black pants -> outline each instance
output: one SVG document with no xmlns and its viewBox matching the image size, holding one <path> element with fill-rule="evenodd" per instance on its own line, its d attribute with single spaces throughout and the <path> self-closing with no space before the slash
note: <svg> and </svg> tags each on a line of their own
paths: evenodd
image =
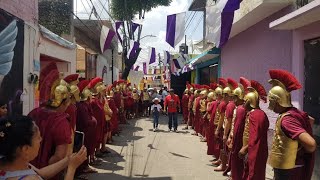
<svg viewBox="0 0 320 180">
<path fill-rule="evenodd" d="M 290 178 L 290 177 L 292 170 L 290 169 L 278 169 L 274 168 L 274 180 L 289 180 Z"/>
</svg>

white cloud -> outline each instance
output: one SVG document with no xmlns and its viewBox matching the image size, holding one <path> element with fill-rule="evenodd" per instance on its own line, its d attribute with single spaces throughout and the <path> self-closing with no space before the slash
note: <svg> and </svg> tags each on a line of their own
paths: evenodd
<svg viewBox="0 0 320 180">
<path fill-rule="evenodd" d="M 160 52 L 162 56 L 163 50 L 166 50 L 178 52 L 179 45 L 184 42 L 184 38 L 174 50 L 166 41 L 166 25 L 167 15 L 183 12 L 187 11 L 192 1 L 193 0 L 173 0 L 170 6 L 160 6 L 151 10 L 145 14 L 145 19 L 143 24 L 142 37 L 146 35 L 154 35 L 158 37 L 147 37 L 141 40 L 141 46 L 145 48 L 142 53 L 143 59 L 147 58 L 148 52 L 148 47 L 156 47 L 157 53 Z M 187 12 L 186 17 L 190 19 L 186 22 L 188 23 L 192 17 L 195 16 L 189 27 L 186 32 L 187 36 L 187 44 L 191 44 L 191 41 L 198 40 L 202 40 L 202 26 L 201 19 L 202 13 L 198 13 L 194 14 L 194 12 Z M 92 8 L 92 5 L 89 0 L 74 0 L 76 11 L 80 18 L 88 18 L 90 12 Z M 98 13 L 103 20 L 108 18 L 106 11 L 102 8 L 101 3 L 105 1 L 92 0 Z M 108 4 L 104 7 L 108 10 Z M 94 20 L 95 18 L 93 15 L 92 17 Z"/>
</svg>

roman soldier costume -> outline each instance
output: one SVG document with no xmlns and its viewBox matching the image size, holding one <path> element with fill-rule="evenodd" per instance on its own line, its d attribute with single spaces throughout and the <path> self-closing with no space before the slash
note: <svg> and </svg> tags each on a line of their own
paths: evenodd
<svg viewBox="0 0 320 180">
<path fill-rule="evenodd" d="M 214 155 L 214 119 L 216 110 L 218 106 L 218 102 L 216 99 L 216 95 L 214 90 L 218 87 L 218 84 L 216 83 L 211 83 L 210 86 L 210 91 L 207 98 L 208 101 L 207 106 L 207 113 L 206 118 L 209 122 L 208 121 L 208 126 L 206 134 L 207 140 L 207 146 L 208 146 L 207 150 L 207 154 L 210 155 Z"/>
<path fill-rule="evenodd" d="M 64 79 L 68 84 L 71 95 L 71 102 L 69 106 L 66 111 L 66 113 L 68 113 L 70 117 L 70 123 L 72 130 L 72 142 L 69 146 L 69 153 L 71 154 L 73 151 L 74 133 L 76 129 L 77 111 L 76 103 L 80 101 L 80 93 L 79 89 L 77 85 L 79 83 L 78 76 L 79 78 L 79 74 L 72 74 L 64 78 Z"/>
<path fill-rule="evenodd" d="M 43 69 L 40 74 L 39 88 L 40 94 L 40 102 L 41 106 L 31 111 L 28 116 L 32 118 L 38 126 L 41 134 L 43 138 L 39 151 L 38 156 L 31 163 L 38 168 L 45 167 L 54 162 L 49 160 L 55 153 L 57 146 L 62 145 L 67 145 L 71 143 L 71 128 L 69 119 L 69 115 L 66 113 L 64 108 L 60 108 L 62 105 L 67 107 L 70 100 L 70 93 L 68 89 L 68 85 L 61 77 L 56 64 L 52 62 Z"/>
<path fill-rule="evenodd" d="M 249 92 L 244 97 L 247 112 L 246 117 L 245 127 L 243 135 L 243 147 L 240 151 L 242 153 L 247 151 L 247 157 L 244 161 L 244 170 L 243 179 L 249 180 L 256 180 L 265 179 L 266 164 L 268 156 L 268 149 L 267 134 L 269 126 L 269 121 L 267 116 L 264 111 L 259 108 L 260 99 L 266 102 L 266 97 L 267 95 L 263 86 L 259 83 L 257 81 L 251 80 L 251 87 L 247 87 Z"/>
<path fill-rule="evenodd" d="M 91 106 L 93 114 L 93 115 L 97 121 L 96 136 L 96 148 L 99 149 L 100 149 L 100 144 L 103 142 L 105 129 L 105 123 L 106 123 L 104 107 L 105 102 L 104 101 L 104 97 L 103 93 L 105 92 L 106 87 L 104 86 L 102 78 L 98 77 L 97 77 L 93 79 L 92 79 L 89 84 L 88 87 L 91 91 L 94 96 L 94 97 L 91 102 Z"/>
<path fill-rule="evenodd" d="M 241 102 L 236 102 L 237 105 L 235 109 L 235 115 L 232 120 L 232 124 L 230 133 L 229 138 L 231 143 L 227 145 L 230 149 L 229 163 L 228 164 L 231 169 L 231 176 L 233 180 L 241 180 L 243 176 L 244 166 L 244 164 L 243 159 L 239 158 L 238 154 L 242 147 L 243 134 L 245 123 L 246 116 L 246 112 L 245 108 Z M 247 88 L 251 85 L 250 81 L 242 77 L 240 77 L 240 83 L 239 83 L 237 88 L 233 91 L 233 95 L 237 97 L 239 101 L 243 101 L 244 97 L 245 96 L 247 92 Z"/>
<path fill-rule="evenodd" d="M 301 133 L 308 133 L 312 138 L 312 129 L 311 124 L 309 121 L 309 117 L 306 113 L 295 108 L 291 102 L 291 92 L 302 87 L 295 77 L 290 73 L 284 70 L 270 70 L 269 72 L 271 79 L 269 82 L 273 85 L 268 95 L 269 101 L 269 109 L 274 110 L 276 105 L 283 107 L 285 111 L 279 114 L 276 124 L 273 142 L 271 152 L 269 159 L 269 164 L 274 168 L 275 174 L 275 178 L 278 179 L 283 175 L 289 179 L 301 179 L 310 180 L 312 175 L 314 164 L 314 152 L 310 153 L 307 153 L 297 139 Z"/>
<path fill-rule="evenodd" d="M 189 123 L 188 122 L 189 108 L 188 110 L 189 94 L 190 87 L 191 85 L 187 82 L 186 88 L 182 97 L 181 103 L 182 107 L 183 119 L 185 124 Z"/>
</svg>

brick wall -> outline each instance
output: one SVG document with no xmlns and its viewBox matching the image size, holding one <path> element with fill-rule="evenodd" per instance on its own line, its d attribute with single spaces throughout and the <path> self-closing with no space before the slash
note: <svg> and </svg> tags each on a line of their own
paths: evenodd
<svg viewBox="0 0 320 180">
<path fill-rule="evenodd" d="M 30 23 L 34 24 L 38 19 L 38 0 L 0 0 L 0 8 L 6 11 L 23 20 Z"/>
</svg>

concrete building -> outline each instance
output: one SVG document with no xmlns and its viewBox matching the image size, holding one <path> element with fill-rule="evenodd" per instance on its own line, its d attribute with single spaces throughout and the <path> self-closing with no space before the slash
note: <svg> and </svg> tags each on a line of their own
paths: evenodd
<svg viewBox="0 0 320 180">
<path fill-rule="evenodd" d="M 2 92 L 0 96 L 7 96 L 6 101 L 10 102 L 14 97 L 14 95 L 20 91 L 22 91 L 22 104 L 17 112 L 19 113 L 28 114 L 33 108 L 38 106 L 38 99 L 39 93 L 37 92 L 38 86 L 38 78 L 40 70 L 50 61 L 56 61 L 60 71 L 67 75 L 71 73 L 75 73 L 76 67 L 76 53 L 75 44 L 64 39 L 38 24 L 39 19 L 38 10 L 38 0 L 27 0 L 23 1 L 15 0 L 4 0 L 0 2 L 1 16 L 10 21 L 10 19 L 17 19 L 18 23 L 18 30 L 17 43 L 14 51 L 15 53 L 11 70 L 5 79 L 9 79 L 7 85 L 9 92 Z M 0 24 L 6 25 L 6 21 L 2 21 Z M 14 77 L 16 79 L 10 79 Z"/>
<path fill-rule="evenodd" d="M 230 77 L 237 80 L 241 76 L 261 82 L 267 90 L 272 86 L 268 84 L 269 76 L 268 69 L 275 69 L 279 68 L 287 70 L 293 73 L 298 79 L 303 86 L 303 88 L 292 93 L 292 99 L 294 106 L 304 110 L 317 119 L 314 128 L 314 134 L 319 145 L 320 135 L 320 102 L 320 86 L 317 79 L 320 75 L 319 67 L 320 47 L 320 0 L 299 0 L 295 1 L 285 0 L 279 0 L 275 1 L 271 0 L 243 0 L 240 6 L 240 9 L 236 11 L 229 41 L 225 46 L 221 48 L 221 53 L 218 65 L 218 76 L 223 77 Z M 261 104 L 262 109 L 267 112 L 270 122 L 270 128 L 273 129 L 277 115 L 271 112 L 267 109 L 266 104 Z M 320 155 L 318 150 L 313 179 L 320 179 L 320 174 L 319 169 Z M 203 1 L 199 0 L 200 4 Z"/>
</svg>

